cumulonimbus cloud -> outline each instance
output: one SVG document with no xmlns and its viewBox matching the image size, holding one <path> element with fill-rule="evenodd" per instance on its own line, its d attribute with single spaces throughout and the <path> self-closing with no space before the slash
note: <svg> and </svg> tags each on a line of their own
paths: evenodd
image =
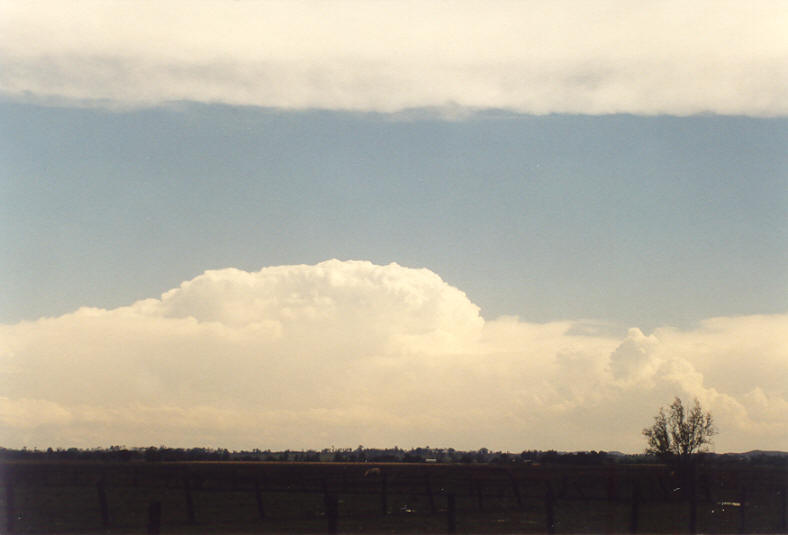
<svg viewBox="0 0 788 535">
<path fill-rule="evenodd" d="M 183 100 L 294 109 L 312 108 L 392 112 L 416 108 L 435 108 L 445 110 L 502 109 L 528 113 L 732 114 L 771 116 L 788 114 L 788 13 L 782 1 L 649 1 L 645 2 L 560 0 L 539 2 L 454 2 L 278 1 L 266 2 L 211 0 L 196 2 L 177 0 L 132 2 L 33 0 L 0 4 L 0 91 L 8 97 L 119 107 L 148 106 Z"/>
<path fill-rule="evenodd" d="M 211 270 L 161 295 L 112 310 L 84 308 L 63 316 L 0 326 L 0 433 L 6 446 L 92 446 L 119 443 L 130 445 L 209 445 L 236 448 L 319 448 L 335 445 L 443 445 L 456 448 L 489 447 L 514 450 L 531 448 L 640 450 L 644 445 L 640 433 L 660 406 L 678 396 L 698 399 L 716 415 L 721 431 L 718 450 L 788 449 L 788 391 L 782 378 L 788 373 L 788 315 L 711 318 L 691 330 L 661 328 L 648 335 L 633 327 L 625 336 L 611 335 L 604 325 L 575 320 L 534 325 L 509 316 L 486 321 L 468 297 L 429 270 L 333 259 L 313 266 L 276 266 L 251 273 L 235 269 Z"/>
</svg>

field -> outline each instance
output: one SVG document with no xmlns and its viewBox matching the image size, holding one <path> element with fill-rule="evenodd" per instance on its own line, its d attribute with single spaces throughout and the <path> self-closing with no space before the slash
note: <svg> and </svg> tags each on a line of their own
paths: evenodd
<svg viewBox="0 0 788 535">
<path fill-rule="evenodd" d="M 698 468 L 694 477 L 683 477 L 663 465 L 552 466 L 548 465 L 317 463 L 234 462 L 130 463 L 37 461 L 3 463 L 2 514 L 0 526 L 6 532 L 29 533 L 186 533 L 471 533 L 690 533 L 785 533 L 786 469 L 753 467 Z"/>
</svg>

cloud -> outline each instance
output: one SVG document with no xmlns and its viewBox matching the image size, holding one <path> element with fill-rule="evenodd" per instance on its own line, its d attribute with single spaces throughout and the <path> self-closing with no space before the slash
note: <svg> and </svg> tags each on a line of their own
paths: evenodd
<svg viewBox="0 0 788 535">
<path fill-rule="evenodd" d="M 236 448 L 320 448 L 332 445 L 443 445 L 458 448 L 492 447 L 516 451 L 529 448 L 641 450 L 641 432 L 658 408 L 676 396 L 697 397 L 716 415 L 721 429 L 718 450 L 788 449 L 787 388 L 779 378 L 788 376 L 788 315 L 718 318 L 707 320 L 692 330 L 659 329 L 647 336 L 634 327 L 623 337 L 610 335 L 593 322 L 568 321 L 534 325 L 509 316 L 487 321 L 465 294 L 429 270 L 332 259 L 316 265 L 266 267 L 255 273 L 232 269 L 210 270 L 159 297 L 111 310 L 83 308 L 66 315 L 0 326 L 0 432 L 6 446 L 179 445 L 209 445 Z"/>
<path fill-rule="evenodd" d="M 0 5 L 0 91 L 8 97 L 74 104 L 119 107 L 151 106 L 182 100 L 293 109 L 315 108 L 389 112 L 420 108 L 457 109 L 502 109 L 528 113 L 739 114 L 761 116 L 785 115 L 788 110 L 788 40 L 785 36 L 788 14 L 780 1 L 625 2 L 621 1 L 468 2 L 409 1 L 393 3 L 293 1 L 265 2 L 209 0 L 197 3 L 182 0 L 131 2 L 33 0 Z"/>
</svg>

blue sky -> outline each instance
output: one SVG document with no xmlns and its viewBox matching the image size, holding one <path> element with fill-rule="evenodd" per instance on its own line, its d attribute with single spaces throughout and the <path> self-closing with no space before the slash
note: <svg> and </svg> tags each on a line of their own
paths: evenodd
<svg viewBox="0 0 788 535">
<path fill-rule="evenodd" d="M 662 404 L 696 398 L 714 413 L 720 430 L 717 450 L 788 449 L 788 48 L 788 13 L 783 2 L 563 0 L 523 2 L 205 0 L 0 2 L 0 327 L 0 447 L 154 445 L 284 449 L 371 446 L 640 451 L 646 446 L 640 432 Z"/>
<path fill-rule="evenodd" d="M 782 312 L 788 287 L 786 227 L 788 121 L 784 119 L 755 119 L 740 117 L 668 117 L 483 114 L 454 122 L 424 116 L 406 120 L 377 114 L 308 111 L 286 113 L 256 108 L 193 104 L 123 112 L 4 102 L 2 109 L 4 186 L 3 242 L 4 322 L 69 312 L 80 306 L 112 307 L 155 295 L 210 268 L 237 267 L 252 270 L 267 265 L 313 263 L 334 257 L 430 268 L 470 295 L 487 319 L 514 314 L 530 320 L 598 319 L 628 327 L 687 326 L 708 316 Z"/>
</svg>

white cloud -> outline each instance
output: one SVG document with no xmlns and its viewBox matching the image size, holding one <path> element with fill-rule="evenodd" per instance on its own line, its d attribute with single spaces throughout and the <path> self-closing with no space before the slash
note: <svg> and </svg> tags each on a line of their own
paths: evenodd
<svg viewBox="0 0 788 535">
<path fill-rule="evenodd" d="M 530 113 L 585 113 L 688 114 L 706 112 L 763 116 L 785 115 L 788 110 L 788 11 L 781 1 L 654 1 L 633 3 L 624 1 L 460 2 L 273 1 L 269 2 L 208 0 L 196 3 L 183 0 L 129 2 L 32 0 L 0 3 L 0 91 L 8 96 L 122 107 L 156 105 L 166 101 L 189 100 L 294 109 L 315 108 L 393 112 L 411 108 L 498 108 Z"/>
<path fill-rule="evenodd" d="M 644 446 L 640 434 L 658 408 L 678 395 L 688 400 L 696 396 L 716 415 L 722 432 L 717 443 L 720 450 L 788 449 L 787 393 L 783 378 L 788 376 L 788 315 L 712 318 L 693 330 L 659 329 L 647 336 L 634 327 L 624 338 L 596 333 L 593 323 L 570 321 L 534 325 L 509 316 L 486 321 L 466 295 L 429 270 L 332 260 L 313 266 L 277 266 L 250 273 L 235 269 L 209 271 L 156 298 L 112 310 L 84 308 L 63 316 L 0 326 L 0 433 L 6 446 L 130 444 L 210 445 L 234 448 L 316 448 L 334 445 L 444 445 L 458 448 L 489 447 L 515 450 L 530 448 L 639 450 Z"/>
</svg>

